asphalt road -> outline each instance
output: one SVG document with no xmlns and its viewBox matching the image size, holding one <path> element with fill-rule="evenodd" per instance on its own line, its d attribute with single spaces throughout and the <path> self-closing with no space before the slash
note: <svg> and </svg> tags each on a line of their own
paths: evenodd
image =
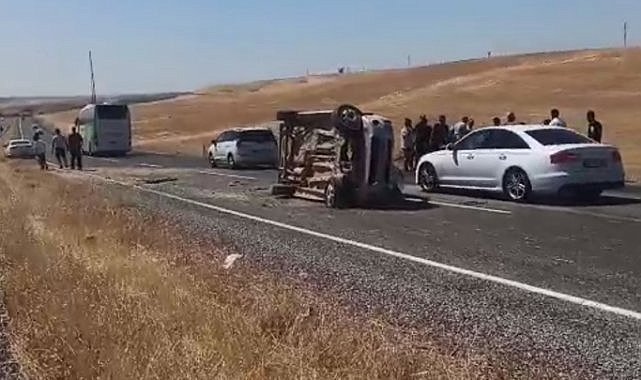
<svg viewBox="0 0 641 380">
<path fill-rule="evenodd" d="M 515 204 L 481 194 L 455 193 L 424 196 L 414 185 L 406 185 L 407 202 L 382 209 L 329 210 L 317 203 L 295 199 L 277 199 L 268 195 L 268 187 L 275 179 L 275 172 L 255 170 L 232 171 L 208 168 L 204 159 L 137 152 L 125 158 L 85 158 L 86 172 L 79 174 L 97 182 L 108 178 L 111 195 L 154 212 L 161 212 L 198 237 L 221 241 L 244 254 L 246 260 L 281 275 L 301 280 L 311 286 L 334 292 L 345 304 L 366 315 L 381 316 L 402 326 L 427 330 L 433 338 L 459 351 L 511 360 L 515 367 L 527 369 L 548 368 L 547 377 L 611 378 L 632 379 L 641 378 L 641 189 L 631 186 L 624 191 L 608 193 L 598 204 L 570 204 L 544 200 L 533 204 Z M 140 177 L 169 178 L 165 183 L 145 184 Z M 22 127 L 26 135 L 31 124 L 28 119 Z"/>
</svg>

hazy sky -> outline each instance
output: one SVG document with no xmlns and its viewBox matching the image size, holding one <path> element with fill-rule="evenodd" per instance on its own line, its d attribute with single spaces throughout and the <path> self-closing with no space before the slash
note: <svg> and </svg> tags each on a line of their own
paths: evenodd
<svg viewBox="0 0 641 380">
<path fill-rule="evenodd" d="M 87 49 L 94 51 L 98 92 L 103 93 L 141 92 L 197 89 L 206 85 L 303 74 L 307 71 L 333 70 L 340 65 L 376 68 L 406 65 L 408 53 L 414 64 L 483 56 L 488 50 L 503 53 L 622 45 L 622 21 L 630 22 L 629 42 L 636 45 L 641 39 L 641 1 L 637 0 L 394 0 L 263 0 L 127 0 L 0 0 L 0 75 L 0 96 L 86 94 L 89 88 Z"/>
</svg>

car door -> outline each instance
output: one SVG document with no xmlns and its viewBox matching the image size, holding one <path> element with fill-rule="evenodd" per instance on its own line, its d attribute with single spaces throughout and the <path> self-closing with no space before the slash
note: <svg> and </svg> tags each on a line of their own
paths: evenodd
<svg viewBox="0 0 641 380">
<path fill-rule="evenodd" d="M 226 160 L 226 144 L 228 143 L 228 139 L 230 134 L 231 133 L 227 131 L 220 134 L 216 141 L 216 145 L 214 153 L 214 159 L 217 163 Z"/>
<path fill-rule="evenodd" d="M 452 150 L 449 150 L 446 158 L 441 165 L 441 173 L 439 173 L 439 183 L 445 186 L 476 187 L 480 183 L 477 167 L 478 165 L 476 160 L 490 136 L 490 130 L 480 129 L 469 134 L 453 146 Z"/>
<path fill-rule="evenodd" d="M 530 146 L 516 133 L 512 131 L 504 129 L 493 129 L 491 134 L 485 154 L 480 158 L 484 187 L 501 188 L 502 184 L 503 176 L 507 168 L 515 166 L 527 171 L 527 161 L 532 152 Z"/>
</svg>

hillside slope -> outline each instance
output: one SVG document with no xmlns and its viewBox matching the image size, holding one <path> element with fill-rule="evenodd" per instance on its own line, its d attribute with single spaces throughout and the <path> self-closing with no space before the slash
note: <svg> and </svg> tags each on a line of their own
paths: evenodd
<svg viewBox="0 0 641 380">
<path fill-rule="evenodd" d="M 408 69 L 345 75 L 258 82 L 251 85 L 214 87 L 193 97 L 134 107 L 137 144 L 148 149 L 200 154 L 202 146 L 222 128 L 242 124 L 273 120 L 277 109 L 329 108 L 344 102 L 357 104 L 364 110 L 381 113 L 393 119 L 398 127 L 404 117 L 416 118 L 423 112 L 433 121 L 438 114 L 446 114 L 452 122 L 465 114 L 476 119 L 478 125 L 488 124 L 493 116 L 504 116 L 507 111 L 514 111 L 520 121 L 538 122 L 545 118 L 551 107 L 557 107 L 572 127 L 585 132 L 585 111 L 593 108 L 605 126 L 605 141 L 618 145 L 622 150 L 628 173 L 637 178 L 641 178 L 641 129 L 636 123 L 641 113 L 641 49 L 544 53 L 469 61 Z M 61 114 L 56 119 L 68 121 L 72 119 L 69 114 Z"/>
</svg>

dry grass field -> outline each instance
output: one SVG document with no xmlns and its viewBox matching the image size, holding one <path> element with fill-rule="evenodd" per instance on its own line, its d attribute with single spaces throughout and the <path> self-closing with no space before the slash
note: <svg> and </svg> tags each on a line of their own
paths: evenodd
<svg viewBox="0 0 641 380">
<path fill-rule="evenodd" d="M 478 125 L 487 124 L 493 116 L 504 116 L 507 111 L 514 111 L 520 121 L 541 122 L 552 107 L 557 107 L 572 127 L 585 132 L 585 111 L 593 108 L 605 126 L 605 141 L 621 147 L 629 177 L 641 179 L 641 127 L 637 123 L 641 116 L 641 49 L 545 53 L 459 62 L 416 68 L 345 75 L 258 82 L 239 86 L 219 86 L 202 91 L 199 95 L 134 107 L 136 142 L 146 149 L 199 155 L 203 146 L 222 128 L 244 124 L 273 120 L 277 109 L 329 108 L 344 102 L 355 103 L 365 110 L 378 112 L 392 118 L 399 125 L 404 117 L 416 118 L 423 112 L 433 120 L 440 113 L 448 115 L 451 122 L 465 114 L 475 118 Z M 68 123 L 73 119 L 73 112 L 53 115 L 56 120 Z"/>
<path fill-rule="evenodd" d="M 241 258 L 230 270 L 221 267 L 228 248 L 186 238 L 164 218 L 142 213 L 124 200 L 106 201 L 98 188 L 41 172 L 34 167 L 0 164 L 0 227 L 2 234 L 0 241 L 1 283 L 10 320 L 10 335 L 15 357 L 28 378 L 39 379 L 101 378 L 124 379 L 283 379 L 287 378 L 320 379 L 454 378 L 459 379 L 494 378 L 512 378 L 520 374 L 499 363 L 490 364 L 487 358 L 452 355 L 455 350 L 438 345 L 420 331 L 400 331 L 385 322 L 350 316 L 350 312 L 327 296 L 306 289 L 294 280 L 274 277 L 250 266 Z"/>
</svg>

